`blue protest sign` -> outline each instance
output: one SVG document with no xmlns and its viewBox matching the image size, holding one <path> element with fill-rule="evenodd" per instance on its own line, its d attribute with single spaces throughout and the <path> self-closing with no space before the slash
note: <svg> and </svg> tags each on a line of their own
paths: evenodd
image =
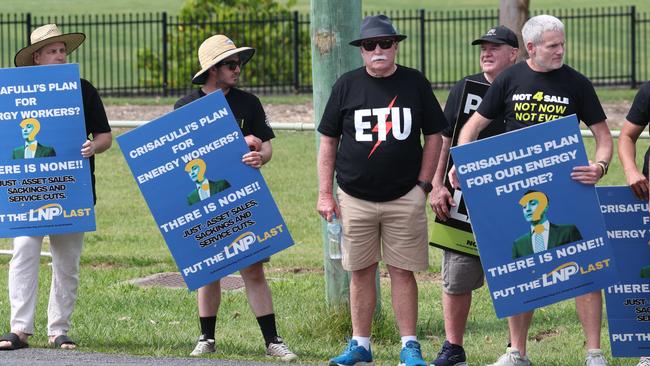
<svg viewBox="0 0 650 366">
<path fill-rule="evenodd" d="M 86 138 L 78 64 L 58 65 L 0 69 L 0 129 L 3 135 L 0 144 L 0 237 L 35 236 L 73 232 L 95 231 L 95 221 L 89 160 L 81 157 L 80 149 Z"/>
<path fill-rule="evenodd" d="M 611 348 L 615 357 L 629 357 L 650 356 L 650 218 L 647 201 L 640 201 L 628 186 L 623 187 L 598 187 L 597 190 L 608 235 L 616 262 L 626 264 L 618 266 L 618 277 L 620 281 L 608 287 L 605 292 Z"/>
<path fill-rule="evenodd" d="M 222 92 L 218 91 L 208 95 L 143 126 L 117 137 L 121 150 L 189 289 L 193 290 L 264 259 L 294 243 L 259 170 L 242 164 L 242 156 L 249 150 Z"/>
<path fill-rule="evenodd" d="M 575 115 L 456 147 L 451 150 L 474 230 L 481 259 L 497 315 L 502 317 L 516 314 L 600 289 L 612 283 L 615 273 L 614 266 L 594 186 L 581 184 L 571 179 L 570 174 L 574 166 L 589 165 Z"/>
</svg>

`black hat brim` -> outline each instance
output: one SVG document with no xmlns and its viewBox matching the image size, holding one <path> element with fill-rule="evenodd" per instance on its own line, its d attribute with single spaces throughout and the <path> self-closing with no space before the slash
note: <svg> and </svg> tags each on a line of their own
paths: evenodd
<svg viewBox="0 0 650 366">
<path fill-rule="evenodd" d="M 484 43 L 503 44 L 509 44 L 506 41 L 498 39 L 488 39 L 480 38 L 475 40 L 470 44 L 473 45 L 478 45 Z"/>
<path fill-rule="evenodd" d="M 380 35 L 382 34 L 378 35 L 373 35 L 372 37 L 368 37 L 352 40 L 354 41 L 349 42 L 349 45 L 356 46 L 356 47 L 361 46 L 361 43 L 365 40 L 379 38 L 395 38 L 397 42 L 399 42 L 407 38 L 407 36 L 406 35 L 394 34 L 386 34 Z"/>
</svg>

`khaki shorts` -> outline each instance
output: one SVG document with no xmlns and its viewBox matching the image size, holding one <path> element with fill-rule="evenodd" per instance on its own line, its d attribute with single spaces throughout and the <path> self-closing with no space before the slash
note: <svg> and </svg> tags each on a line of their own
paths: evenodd
<svg viewBox="0 0 650 366">
<path fill-rule="evenodd" d="M 449 294 L 461 294 L 468 293 L 483 286 L 484 280 L 484 274 L 479 257 L 465 255 L 456 253 L 452 251 L 446 250 L 443 253 L 442 267 L 443 291 Z"/>
<path fill-rule="evenodd" d="M 345 270 L 352 271 L 364 269 L 382 260 L 388 265 L 409 271 L 420 271 L 428 269 L 428 238 L 425 208 L 426 196 L 423 190 L 416 185 L 412 190 L 400 198 L 386 202 L 373 202 L 352 197 L 339 188 L 337 192 L 341 214 L 341 222 L 343 231 L 342 240 L 342 265 Z"/>
</svg>

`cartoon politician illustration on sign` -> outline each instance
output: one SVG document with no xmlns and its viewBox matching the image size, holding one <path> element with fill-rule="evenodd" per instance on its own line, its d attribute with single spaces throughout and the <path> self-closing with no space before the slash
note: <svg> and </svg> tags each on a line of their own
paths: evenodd
<svg viewBox="0 0 650 366">
<path fill-rule="evenodd" d="M 39 121 L 34 118 L 29 118 L 21 121 L 19 125 L 21 128 L 22 137 L 24 140 L 24 145 L 14 149 L 12 155 L 12 159 L 27 159 L 45 157 L 52 157 L 56 156 L 54 148 L 43 145 L 36 140 L 36 136 L 39 132 L 41 127 Z"/>
<path fill-rule="evenodd" d="M 226 180 L 210 181 L 205 177 L 206 167 L 206 163 L 201 159 L 195 159 L 188 162 L 185 167 L 185 171 L 188 172 L 190 179 L 194 182 L 196 186 L 194 190 L 188 194 L 187 199 L 189 206 L 206 199 L 215 194 L 231 187 L 230 183 Z"/>
<path fill-rule="evenodd" d="M 542 192 L 529 190 L 525 193 L 519 202 L 522 207 L 524 217 L 530 224 L 530 228 L 529 232 L 515 239 L 512 249 L 512 255 L 513 259 L 544 251 L 556 247 L 577 241 L 582 240 L 582 235 L 576 226 L 572 224 L 562 225 L 551 223 L 548 219 L 547 215 L 549 204 L 549 200 L 546 194 Z"/>
</svg>

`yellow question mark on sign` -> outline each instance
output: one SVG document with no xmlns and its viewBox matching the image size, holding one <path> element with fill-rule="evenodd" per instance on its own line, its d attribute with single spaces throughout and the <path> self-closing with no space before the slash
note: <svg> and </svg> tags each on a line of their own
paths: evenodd
<svg viewBox="0 0 650 366">
<path fill-rule="evenodd" d="M 200 182 L 204 180 L 204 175 L 206 170 L 206 166 L 205 162 L 201 159 L 194 159 L 187 163 L 184 169 L 185 171 L 189 173 L 195 165 L 199 167 L 199 171 L 197 175 L 198 181 Z"/>
<path fill-rule="evenodd" d="M 33 118 L 23 119 L 19 124 L 21 128 L 25 128 L 28 124 L 32 124 L 33 128 L 32 132 L 29 134 L 28 139 L 29 141 L 33 141 L 40 130 L 40 124 L 38 120 Z"/>
<path fill-rule="evenodd" d="M 519 204 L 524 207 L 532 200 L 537 200 L 538 204 L 536 208 L 533 213 L 532 218 L 534 222 L 540 220 L 542 214 L 548 205 L 548 199 L 544 193 L 537 191 L 535 192 L 531 192 L 526 194 L 519 200 Z M 534 228 L 535 233 L 541 233 L 543 230 L 543 224 L 537 224 Z"/>
</svg>

